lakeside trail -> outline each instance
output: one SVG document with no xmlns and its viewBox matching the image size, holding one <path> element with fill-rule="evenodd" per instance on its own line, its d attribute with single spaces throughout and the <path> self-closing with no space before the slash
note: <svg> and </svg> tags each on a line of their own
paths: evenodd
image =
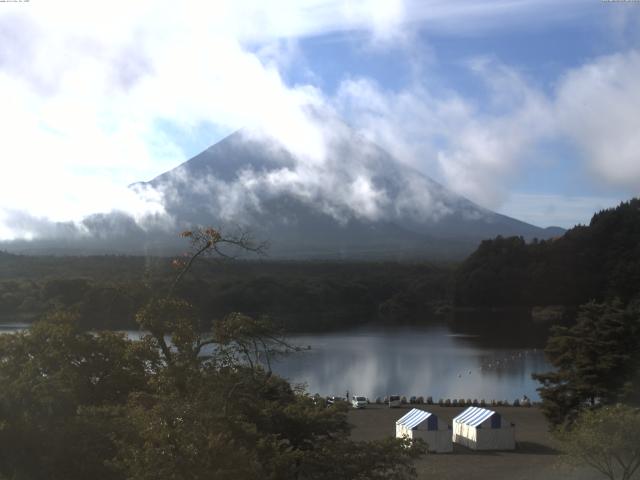
<svg viewBox="0 0 640 480">
<path fill-rule="evenodd" d="M 453 454 L 429 454 L 417 461 L 418 479 L 459 480 L 495 480 L 500 479 L 521 480 L 595 480 L 603 477 L 588 469 L 572 470 L 562 463 L 558 443 L 548 431 L 548 425 L 541 411 L 535 407 L 497 407 L 493 409 L 501 414 L 507 420 L 515 424 L 517 447 L 515 451 L 487 452 L 476 452 L 455 444 Z M 381 405 L 369 405 L 364 409 L 351 409 L 348 415 L 348 419 L 353 428 L 351 435 L 353 440 L 373 440 L 395 435 L 395 421 L 413 407 L 435 413 L 442 420 L 450 424 L 453 418 L 463 411 L 465 407 L 442 407 L 435 405 L 404 405 L 399 408 L 391 408 Z"/>
</svg>

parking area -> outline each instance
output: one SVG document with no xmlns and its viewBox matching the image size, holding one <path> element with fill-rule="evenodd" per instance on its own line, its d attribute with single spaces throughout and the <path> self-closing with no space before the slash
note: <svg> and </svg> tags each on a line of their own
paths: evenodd
<svg viewBox="0 0 640 480">
<path fill-rule="evenodd" d="M 571 470 L 562 461 L 557 442 L 549 432 L 546 421 L 539 408 L 511 407 L 498 407 L 494 409 L 508 420 L 516 425 L 517 450 L 506 452 L 485 452 L 473 451 L 461 446 L 454 445 L 454 452 L 450 454 L 430 454 L 416 462 L 418 478 L 479 480 L 491 479 L 530 480 L 594 480 L 600 477 L 585 469 Z M 351 409 L 348 418 L 353 427 L 351 436 L 355 440 L 373 440 L 395 435 L 395 421 L 414 407 L 433 412 L 443 421 L 450 423 L 453 418 L 463 411 L 465 407 L 442 407 L 435 405 L 404 405 L 399 408 L 389 408 L 383 405 L 373 405 L 360 409 Z"/>
</svg>

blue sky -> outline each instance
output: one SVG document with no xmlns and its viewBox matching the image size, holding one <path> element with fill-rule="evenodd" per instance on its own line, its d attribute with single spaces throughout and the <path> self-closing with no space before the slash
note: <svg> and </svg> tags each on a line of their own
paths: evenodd
<svg viewBox="0 0 640 480">
<path fill-rule="evenodd" d="M 262 127 L 301 157 L 315 162 L 323 153 L 322 131 L 306 115 L 310 108 L 334 114 L 411 166 L 482 205 L 538 225 L 571 225 L 588 222 L 591 213 L 640 193 L 640 3 L 581 0 L 402 1 L 278 0 L 274 1 L 196 2 L 111 2 L 99 5 L 73 1 L 0 4 L 0 127 L 6 136 L 0 146 L 5 173 L 0 180 L 0 238 L 13 238 L 26 233 L 7 220 L 17 211 L 56 221 L 77 220 L 90 213 L 118 208 L 138 216 L 162 210 L 162 199 L 152 194 L 140 199 L 126 189 L 127 184 L 151 178 L 184 161 L 236 129 L 246 126 Z"/>
</svg>

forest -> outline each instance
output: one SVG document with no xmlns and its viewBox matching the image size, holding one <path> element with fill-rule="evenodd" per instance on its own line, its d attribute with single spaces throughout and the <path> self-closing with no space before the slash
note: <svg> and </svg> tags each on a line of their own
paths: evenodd
<svg viewBox="0 0 640 480">
<path fill-rule="evenodd" d="M 279 262 L 264 260 L 217 260 L 206 258 L 197 263 L 178 285 L 174 294 L 194 304 L 203 319 L 219 318 L 233 311 L 239 311 L 252 315 L 267 315 L 288 331 L 319 331 L 349 327 L 370 322 L 430 322 L 447 312 L 450 304 L 452 272 L 451 266 L 425 263 L 307 262 Z M 5 254 L 0 254 L 0 318 L 13 322 L 20 321 L 30 322 L 52 308 L 70 309 L 77 313 L 81 325 L 87 328 L 103 328 L 118 329 L 136 328 L 135 314 L 154 292 L 166 288 L 176 274 L 169 259 L 120 256 L 60 257 L 49 256 L 37 257 Z"/>
<path fill-rule="evenodd" d="M 640 301 L 640 199 L 635 198 L 616 207 L 596 213 L 587 226 L 579 225 L 569 230 L 561 237 L 550 240 L 536 240 L 527 244 L 521 237 L 498 238 L 483 241 L 476 251 L 457 268 L 454 282 L 453 301 L 456 306 L 475 307 L 505 306 L 530 308 L 537 306 L 559 305 L 574 308 L 591 300 L 608 301 L 617 298 L 625 304 Z"/>
</svg>

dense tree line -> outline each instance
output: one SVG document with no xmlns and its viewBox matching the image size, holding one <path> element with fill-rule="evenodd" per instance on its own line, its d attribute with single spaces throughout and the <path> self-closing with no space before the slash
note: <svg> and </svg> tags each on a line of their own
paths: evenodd
<svg viewBox="0 0 640 480">
<path fill-rule="evenodd" d="M 591 300 L 602 301 L 618 298 L 625 304 L 640 298 L 640 199 L 635 198 L 614 208 L 596 213 L 588 226 L 576 226 L 557 239 L 534 241 L 528 244 L 520 237 L 502 238 L 483 241 L 479 247 L 457 270 L 455 279 L 454 302 L 456 306 L 492 307 L 505 306 L 532 307 L 538 305 L 563 305 L 575 307 Z"/>
<path fill-rule="evenodd" d="M 217 262 L 206 259 L 193 267 L 176 288 L 175 294 L 193 304 L 204 319 L 220 318 L 232 311 L 242 311 L 252 315 L 268 315 L 291 331 L 313 331 L 348 327 L 367 322 L 430 321 L 450 305 L 452 268 L 421 263 L 293 262 L 249 261 Z M 136 328 L 135 313 L 155 292 L 167 288 L 176 272 L 170 268 L 170 260 L 165 258 L 107 257 L 77 257 L 69 258 L 43 257 L 36 263 L 32 257 L 0 256 L 2 267 L 0 277 L 0 318 L 6 321 L 31 320 L 52 308 L 59 307 L 76 310 L 83 328 Z"/>
</svg>

